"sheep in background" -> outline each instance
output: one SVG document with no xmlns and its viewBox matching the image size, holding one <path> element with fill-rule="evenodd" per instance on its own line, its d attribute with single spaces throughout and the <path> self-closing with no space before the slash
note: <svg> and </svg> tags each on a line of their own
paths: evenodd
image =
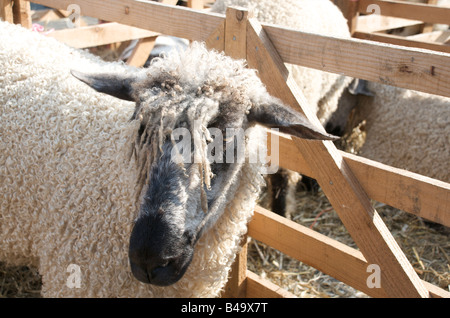
<svg viewBox="0 0 450 318">
<path fill-rule="evenodd" d="M 86 53 L 72 49 L 54 40 L 4 22 L 0 22 L 0 258 L 10 264 L 25 264 L 38 267 L 43 282 L 42 295 L 50 297 L 212 297 L 218 295 L 228 278 L 228 273 L 253 210 L 263 180 L 260 175 L 260 164 L 214 164 L 205 159 L 207 126 L 246 128 L 261 120 L 263 124 L 276 127 L 283 131 L 310 138 L 333 138 L 319 132 L 299 115 L 269 96 L 254 72 L 245 68 L 243 63 L 209 51 L 200 45 L 193 45 L 186 54 L 172 54 L 166 59 L 159 59 L 146 70 L 137 70 L 118 63 L 106 63 Z M 201 159 L 190 165 L 176 164 L 167 158 L 174 145 L 169 136 L 180 125 L 190 129 L 201 146 L 195 157 Z M 97 93 L 71 76 L 69 69 L 75 69 L 74 75 L 98 90 L 123 99 L 137 101 L 136 104 Z M 256 131 L 247 144 L 249 153 L 256 151 L 253 136 L 261 135 Z M 86 74 L 79 72 L 106 72 L 107 76 Z M 143 284 L 132 277 L 131 270 L 139 280 L 156 285 Z M 267 117 L 267 113 L 272 106 L 277 112 Z M 200 126 L 191 127 L 194 120 L 200 120 Z"/>
<path fill-rule="evenodd" d="M 374 93 L 373 97 L 360 96 L 357 104 L 347 125 L 346 132 L 350 132 L 354 128 L 364 123 L 365 140 L 357 153 L 361 156 L 392 166 L 414 172 L 450 183 L 450 98 L 443 97 L 386 85 L 378 83 L 368 82 L 368 89 Z"/>
<path fill-rule="evenodd" d="M 227 6 L 238 6 L 246 8 L 261 22 L 279 25 L 305 32 L 322 34 L 324 35 L 349 38 L 350 34 L 346 20 L 339 9 L 330 0 L 288 0 L 284 1 L 262 0 L 217 0 L 212 7 L 212 11 L 224 14 Z M 350 83 L 352 79 L 344 76 L 296 65 L 286 64 L 297 84 L 322 124 L 326 125 L 332 115 L 337 108 L 339 100 L 344 90 Z M 303 178 L 296 172 L 281 168 L 280 175 L 269 175 L 267 179 L 268 187 L 266 197 L 271 197 L 262 204 L 276 212 L 289 218 L 296 209 L 294 194 L 298 183 Z M 280 185 L 277 189 L 270 187 Z"/>
</svg>

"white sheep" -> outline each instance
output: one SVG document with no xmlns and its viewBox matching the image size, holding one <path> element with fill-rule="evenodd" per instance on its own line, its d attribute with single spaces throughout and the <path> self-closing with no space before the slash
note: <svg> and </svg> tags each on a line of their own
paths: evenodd
<svg viewBox="0 0 450 318">
<path fill-rule="evenodd" d="M 414 172 L 450 183 L 450 98 L 443 97 L 377 83 L 369 82 L 367 87 L 374 93 L 373 97 L 360 96 L 349 124 L 352 128 L 365 120 L 365 141 L 358 154 L 364 157 L 384 163 L 388 165 Z"/>
<path fill-rule="evenodd" d="M 193 44 L 185 54 L 172 53 L 165 59 L 157 59 L 148 70 L 139 70 L 117 63 L 106 63 L 86 53 L 72 49 L 54 40 L 5 22 L 0 22 L 0 260 L 12 264 L 29 264 L 37 267 L 42 277 L 42 295 L 49 297 L 210 297 L 219 295 L 228 278 L 228 273 L 253 210 L 262 182 L 259 163 L 212 164 L 207 156 L 208 126 L 242 128 L 246 130 L 258 122 L 302 137 L 328 139 L 332 138 L 313 127 L 300 115 L 270 97 L 254 71 L 245 68 L 243 61 L 236 61 L 215 52 L 209 52 L 201 45 Z M 173 161 L 167 154 L 176 147 L 170 135 L 177 128 L 188 128 L 200 147 L 195 149 L 193 164 Z M 70 75 L 71 68 L 74 75 L 97 90 L 135 103 L 124 101 L 96 92 Z M 250 155 L 254 150 L 255 133 L 246 144 Z"/>
</svg>

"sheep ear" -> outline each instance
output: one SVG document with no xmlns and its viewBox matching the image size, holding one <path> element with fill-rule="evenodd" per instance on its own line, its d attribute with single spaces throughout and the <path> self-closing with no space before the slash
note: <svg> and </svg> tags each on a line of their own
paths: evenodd
<svg viewBox="0 0 450 318">
<path fill-rule="evenodd" d="M 334 140 L 339 139 L 339 137 L 326 133 L 322 127 L 316 127 L 302 114 L 293 110 L 290 108 L 280 103 L 269 103 L 271 104 L 260 105 L 252 108 L 247 117 L 250 122 L 255 122 L 270 128 L 278 128 L 280 132 L 289 134 L 304 139 L 327 140 Z"/>
<path fill-rule="evenodd" d="M 113 96 L 120 99 L 130 101 L 134 101 L 132 84 L 135 78 L 121 75 L 117 74 L 88 74 L 82 73 L 71 69 L 71 74 L 76 78 L 85 83 L 97 91 L 103 93 Z"/>
</svg>

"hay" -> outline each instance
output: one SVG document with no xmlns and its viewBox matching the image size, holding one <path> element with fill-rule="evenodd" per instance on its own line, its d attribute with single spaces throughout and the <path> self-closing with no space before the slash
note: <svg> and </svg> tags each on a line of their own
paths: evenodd
<svg viewBox="0 0 450 318">
<path fill-rule="evenodd" d="M 450 267 L 449 263 L 450 251 L 450 228 L 434 223 L 428 222 L 416 216 L 377 202 L 373 202 L 374 206 L 421 279 L 449 291 L 450 279 Z M 269 280 L 299 297 L 323 298 L 352 297 L 368 297 L 367 295 L 299 261 L 295 260 L 264 244 L 251 239 L 248 251 L 248 268 L 252 271 Z M 292 220 L 349 246 L 357 249 L 356 245 L 321 189 L 314 193 L 309 192 L 299 188 L 297 192 L 297 212 L 292 215 Z"/>
<path fill-rule="evenodd" d="M 25 266 L 8 266 L 4 263 L 0 262 L 0 298 L 23 298 L 40 297 L 41 285 L 41 276 L 38 274 L 37 269 Z"/>
</svg>

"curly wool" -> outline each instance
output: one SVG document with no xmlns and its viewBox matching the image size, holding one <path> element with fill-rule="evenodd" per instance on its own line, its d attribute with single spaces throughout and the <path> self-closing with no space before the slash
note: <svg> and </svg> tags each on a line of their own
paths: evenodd
<svg viewBox="0 0 450 318">
<path fill-rule="evenodd" d="M 350 34 L 346 20 L 339 9 L 330 0 L 287 0 L 283 1 L 263 0 L 216 0 L 212 8 L 212 12 L 225 13 L 227 6 L 238 6 L 246 8 L 261 22 L 279 25 L 304 32 L 313 33 L 344 38 L 349 38 Z M 345 88 L 350 82 L 352 78 L 304 67 L 288 64 L 286 66 L 305 96 L 310 105 L 322 124 L 326 123 L 330 116 L 337 108 L 339 98 Z"/>
<path fill-rule="evenodd" d="M 0 23 L 0 259 L 11 264 L 27 264 L 37 266 L 42 277 L 42 296 L 50 297 L 217 297 L 228 278 L 228 273 L 238 251 L 240 238 L 246 231 L 246 225 L 252 214 L 262 181 L 257 165 L 246 164 L 240 175 L 236 195 L 216 225 L 199 240 L 192 263 L 182 279 L 170 287 L 158 287 L 141 283 L 132 277 L 129 266 L 128 255 L 129 238 L 138 209 L 136 182 L 139 172 L 129 154 L 130 146 L 135 139 L 140 120 L 130 121 L 135 105 L 96 92 L 71 76 L 70 69 L 88 72 L 139 72 L 120 63 L 106 63 L 87 53 L 72 49 L 54 40 L 5 22 Z M 198 49 L 190 51 L 186 58 L 176 60 L 185 63 L 179 69 L 186 70 L 184 81 L 189 81 L 191 66 L 202 58 L 217 59 L 217 54 Z M 224 64 L 199 66 L 214 80 L 213 76 L 227 78 L 227 65 L 234 67 L 238 66 L 220 56 Z M 76 289 L 68 283 L 71 273 L 66 271 L 72 263 L 80 266 L 81 286 Z M 179 67 L 170 59 L 168 65 L 162 59 L 152 67 Z M 191 86 L 199 85 L 203 80 L 194 71 Z"/>
<path fill-rule="evenodd" d="M 407 170 L 450 183 L 450 98 L 443 97 L 395 87 L 377 83 L 369 83 L 369 89 L 374 92 L 374 97 L 364 97 L 355 110 L 355 124 L 366 119 L 366 140 L 360 151 L 359 155 L 388 165 Z"/>
</svg>

